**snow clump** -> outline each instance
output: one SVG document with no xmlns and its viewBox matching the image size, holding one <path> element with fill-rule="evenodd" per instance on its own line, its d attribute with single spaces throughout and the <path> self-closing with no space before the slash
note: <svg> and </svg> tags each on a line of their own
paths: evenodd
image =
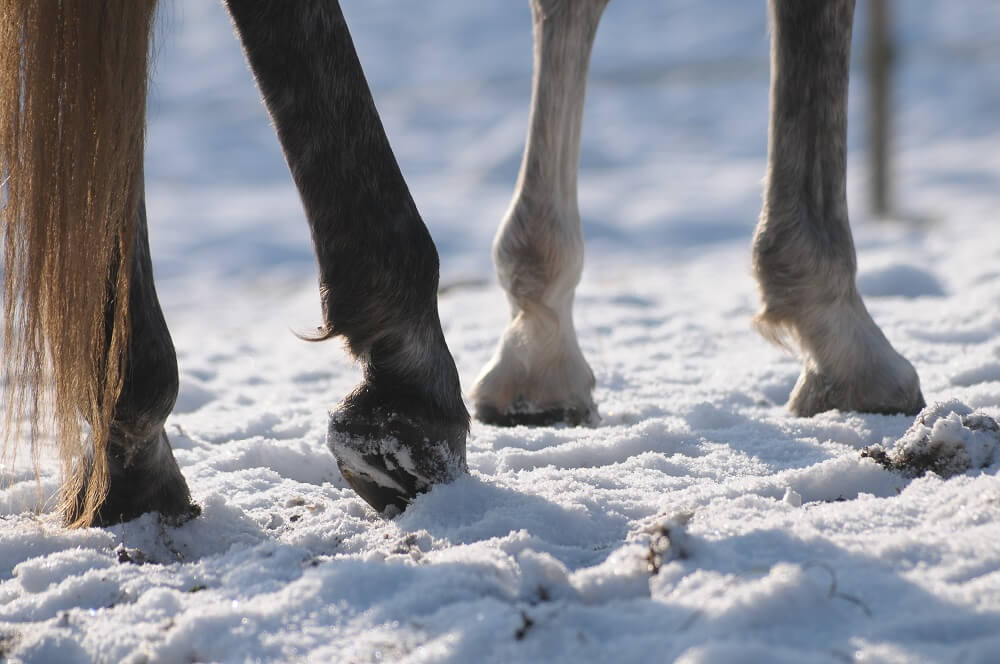
<svg viewBox="0 0 1000 664">
<path fill-rule="evenodd" d="M 990 416 L 975 412 L 959 400 L 934 403 L 924 408 L 907 431 L 889 447 L 877 443 L 862 450 L 862 456 L 871 458 L 888 469 L 899 472 L 908 477 L 919 477 L 931 471 L 944 478 L 989 466 L 997 456 L 997 449 L 1000 444 L 1000 425 Z"/>
</svg>

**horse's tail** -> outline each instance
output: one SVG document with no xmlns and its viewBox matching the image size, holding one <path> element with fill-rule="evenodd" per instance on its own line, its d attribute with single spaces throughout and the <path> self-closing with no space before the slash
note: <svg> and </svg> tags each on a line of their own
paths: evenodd
<svg viewBox="0 0 1000 664">
<path fill-rule="evenodd" d="M 3 311 L 2 367 L 7 377 L 4 389 L 4 457 L 11 456 L 22 431 L 30 431 L 32 456 L 37 459 L 37 442 L 45 432 L 56 436 L 63 473 L 63 508 L 77 502 L 75 527 L 89 525 L 108 490 L 107 447 L 111 420 L 123 382 L 127 344 L 130 265 L 137 211 L 141 195 L 148 55 L 156 0 L 0 0 L 0 197 L 3 244 Z M 84 442 L 83 420 L 89 424 L 93 450 Z"/>
</svg>

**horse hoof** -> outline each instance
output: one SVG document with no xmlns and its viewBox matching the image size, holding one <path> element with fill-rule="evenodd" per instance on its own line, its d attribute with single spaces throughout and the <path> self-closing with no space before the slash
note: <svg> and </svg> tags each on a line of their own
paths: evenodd
<svg viewBox="0 0 1000 664">
<path fill-rule="evenodd" d="M 498 351 L 481 373 L 470 393 L 474 405 L 475 417 L 484 423 L 499 426 L 547 426 L 558 424 L 573 426 L 596 426 L 600 420 L 598 409 L 593 399 L 594 375 L 575 343 L 567 345 L 563 352 L 550 352 L 548 357 L 543 351 L 548 347 L 530 348 L 512 341 L 505 335 Z M 511 338 L 520 339 L 515 333 Z"/>
<path fill-rule="evenodd" d="M 109 491 L 88 525 L 104 527 L 130 521 L 148 512 L 158 512 L 170 526 L 178 526 L 200 515 L 202 508 L 192 501 L 189 489 L 176 463 L 166 435 L 161 429 L 144 442 L 126 445 L 116 439 L 113 431 L 108 451 L 109 475 Z M 77 523 L 80 518 L 86 489 L 86 482 L 64 515 L 66 524 Z"/>
<path fill-rule="evenodd" d="M 537 410 L 514 407 L 507 411 L 503 411 L 489 404 L 482 403 L 476 405 L 475 415 L 477 419 L 486 424 L 505 427 L 523 426 L 549 426 L 559 424 L 564 424 L 568 426 L 595 426 L 599 423 L 600 419 L 596 406 L 584 407 L 559 407 Z"/>
<path fill-rule="evenodd" d="M 820 373 L 811 368 L 806 368 L 800 376 L 790 396 L 789 410 L 797 416 L 808 417 L 830 410 L 853 411 L 891 415 L 895 414 L 916 415 L 926 406 L 916 373 L 908 362 L 897 356 L 903 363 L 897 363 L 897 372 L 881 371 L 853 380 L 838 380 L 831 376 Z"/>
<path fill-rule="evenodd" d="M 343 401 L 330 416 L 327 443 L 337 460 L 340 471 L 351 488 L 366 502 L 381 513 L 392 515 L 403 512 L 413 499 L 436 484 L 449 482 L 467 471 L 465 456 L 465 442 L 468 429 L 467 416 L 448 418 L 425 407 L 415 400 L 402 398 L 386 399 L 369 386 L 364 385 Z"/>
<path fill-rule="evenodd" d="M 165 523 L 173 527 L 177 527 L 201 515 L 201 507 L 191 500 L 186 484 L 182 486 L 161 487 L 159 498 L 152 500 L 135 499 L 135 492 L 116 491 L 114 486 L 108 500 L 103 503 L 95 515 L 92 525 L 98 527 L 105 527 L 131 521 L 148 512 L 155 512 L 161 515 Z"/>
</svg>

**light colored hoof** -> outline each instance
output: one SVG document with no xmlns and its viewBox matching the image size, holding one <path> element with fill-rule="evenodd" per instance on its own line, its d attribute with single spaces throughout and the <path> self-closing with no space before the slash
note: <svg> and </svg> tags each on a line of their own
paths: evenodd
<svg viewBox="0 0 1000 664">
<path fill-rule="evenodd" d="M 600 417 L 592 396 L 595 383 L 593 373 L 576 344 L 575 338 L 570 342 L 565 341 L 552 353 L 539 353 L 516 341 L 516 335 L 506 334 L 493 360 L 482 372 L 471 392 L 476 418 L 485 423 L 501 426 L 547 426 L 555 424 L 565 424 L 571 426 L 594 426 L 599 423 Z"/>
<path fill-rule="evenodd" d="M 791 393 L 788 404 L 789 410 L 795 415 L 807 417 L 829 410 L 854 411 L 883 414 L 917 414 L 925 405 L 918 376 L 912 364 L 896 351 L 871 317 L 859 295 L 853 290 L 848 296 L 829 302 L 814 298 L 819 304 L 797 309 L 795 318 L 779 318 L 769 309 L 758 315 L 756 324 L 765 337 L 779 343 L 790 337 L 802 348 L 804 359 L 803 370 Z"/>
<path fill-rule="evenodd" d="M 820 372 L 808 362 L 791 393 L 788 406 L 795 415 L 807 417 L 829 410 L 854 411 L 883 414 L 902 414 L 913 415 L 919 412 L 925 405 L 917 374 L 910 363 L 890 348 L 893 357 L 887 362 L 869 367 L 843 378 Z"/>
</svg>

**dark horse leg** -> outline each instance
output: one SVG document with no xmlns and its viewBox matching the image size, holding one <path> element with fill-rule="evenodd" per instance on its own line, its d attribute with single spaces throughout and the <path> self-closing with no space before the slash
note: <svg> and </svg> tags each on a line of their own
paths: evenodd
<svg viewBox="0 0 1000 664">
<path fill-rule="evenodd" d="M 444 339 L 437 312 L 438 254 L 407 188 L 380 121 L 339 4 L 329 0 L 225 0 L 274 124 L 308 218 L 318 260 L 324 322 L 315 339 L 343 336 L 364 370 L 362 383 L 331 413 L 328 441 L 345 479 L 365 500 L 380 511 L 391 505 L 402 511 L 416 494 L 464 472 L 468 419 L 455 366 Z"/>
<path fill-rule="evenodd" d="M 924 404 L 916 373 L 910 363 L 896 352 L 870 316 L 855 286 L 856 255 L 848 219 L 845 182 L 847 101 L 851 37 L 854 0 L 771 0 L 772 68 L 768 162 L 763 208 L 754 240 L 753 260 L 763 305 L 756 321 L 767 337 L 780 338 L 785 332 L 802 347 L 805 367 L 789 399 L 790 410 L 805 417 L 829 409 L 890 413 L 916 413 Z"/>
<path fill-rule="evenodd" d="M 155 291 L 148 241 L 145 205 L 140 201 L 131 270 L 129 333 L 124 381 L 111 424 L 107 452 L 109 472 L 109 492 L 95 515 L 94 525 L 105 525 L 133 519 L 146 512 L 155 511 L 175 521 L 183 521 L 200 513 L 200 508 L 192 503 L 189 490 L 173 456 L 163 425 L 172 410 L 178 392 L 178 373 L 175 351 Z M 66 518 L 73 523 L 79 515 L 72 507 Z M 83 506 L 82 492 L 76 503 L 75 510 Z M 107 325 L 112 326 L 110 310 Z"/>
<path fill-rule="evenodd" d="M 497 274 L 510 302 L 511 319 L 490 362 L 482 371 L 472 391 L 477 419 L 499 425 L 568 423 L 572 425 L 597 423 L 599 416 L 591 394 L 596 380 L 579 347 L 572 315 L 574 294 L 583 269 L 583 239 L 577 201 L 577 177 L 583 108 L 591 48 L 607 0 L 532 0 L 534 43 L 534 69 L 531 116 L 527 142 L 512 204 L 495 237 L 493 251 Z"/>
</svg>

